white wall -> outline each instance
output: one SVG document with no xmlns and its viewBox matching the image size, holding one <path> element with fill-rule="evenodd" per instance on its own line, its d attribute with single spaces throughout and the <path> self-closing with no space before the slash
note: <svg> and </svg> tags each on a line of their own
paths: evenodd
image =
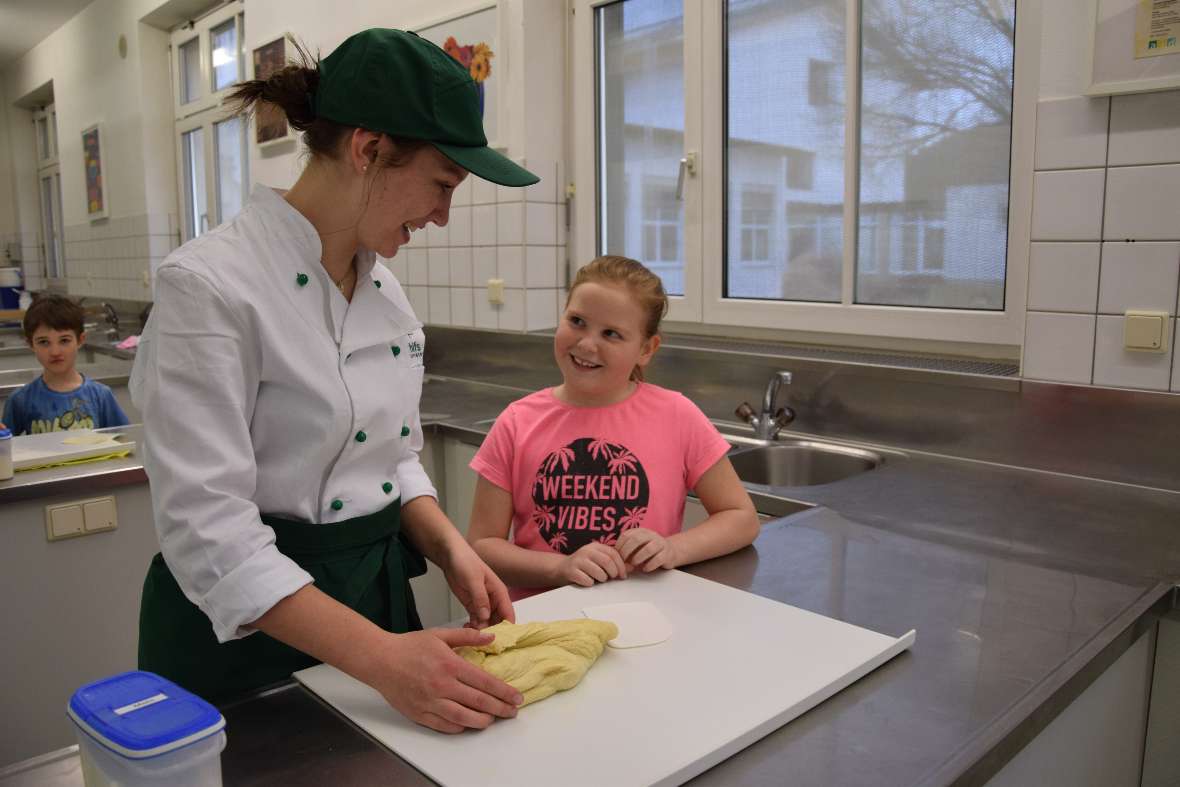
<svg viewBox="0 0 1180 787">
<path fill-rule="evenodd" d="M 78 224 L 86 220 L 80 131 L 95 122 L 105 122 L 104 161 L 108 168 L 104 174 L 111 196 L 111 218 L 146 213 L 148 196 L 144 188 L 145 160 L 142 154 L 142 119 L 144 102 L 158 100 L 158 95 L 143 96 L 140 75 L 140 28 L 138 20 L 153 4 L 147 0 L 97 0 L 6 69 L 4 76 L 6 95 L 15 102 L 52 80 L 55 96 L 63 188 L 63 212 L 66 225 Z M 128 54 L 124 60 L 118 56 L 117 41 L 120 34 L 127 36 Z M 167 70 L 166 58 L 160 64 Z"/>
<path fill-rule="evenodd" d="M 168 232 L 169 214 L 175 214 L 176 193 L 171 140 L 171 111 L 166 34 L 137 21 L 159 4 L 157 0 L 96 0 L 0 74 L 8 112 L 7 122 L 18 227 L 26 253 L 26 271 L 40 269 L 38 241 L 39 206 L 29 113 L 12 105 L 52 82 L 56 111 L 69 294 L 147 301 L 149 291 L 141 279 L 148 266 L 149 224 Z M 87 217 L 80 131 L 96 122 L 104 124 L 102 143 L 103 177 L 109 217 L 92 223 Z M 127 55 L 119 57 L 119 36 L 126 36 Z M 30 287 L 43 285 L 37 275 L 25 277 Z"/>
<path fill-rule="evenodd" d="M 2 80 L 0 80 L 0 243 L 11 237 L 17 230 L 16 198 L 13 178 L 10 134 L 8 130 L 9 120 L 9 104 Z M 0 257 L 0 266 L 5 265 L 5 261 Z M 4 250 L 0 248 L 0 256 Z"/>
<path fill-rule="evenodd" d="M 1175 347 L 1180 275 L 1180 91 L 1093 98 L 1083 96 L 1088 84 L 1087 42 L 1091 39 L 1096 0 L 1044 0 L 1043 46 L 1041 60 L 1026 331 L 1022 366 L 1025 377 L 1100 386 L 1180 391 L 1180 365 Z M 1123 314 L 1128 308 L 1167 311 L 1168 352 L 1162 353 L 1130 352 L 1122 347 Z"/>
</svg>

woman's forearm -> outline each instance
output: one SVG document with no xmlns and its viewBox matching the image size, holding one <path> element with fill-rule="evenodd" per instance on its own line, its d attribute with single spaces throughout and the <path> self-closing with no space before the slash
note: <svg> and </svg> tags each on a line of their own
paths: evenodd
<svg viewBox="0 0 1180 787">
<path fill-rule="evenodd" d="M 472 545 L 476 552 L 508 586 L 524 588 L 553 587 L 562 583 L 557 570 L 564 559 L 563 555 L 522 548 L 500 537 L 487 537 L 475 541 Z"/>
<path fill-rule="evenodd" d="M 456 544 L 464 544 L 464 539 L 440 507 L 435 499 L 425 494 L 413 499 L 401 508 L 402 530 L 415 548 L 430 561 L 441 567 L 445 568 Z"/>
<path fill-rule="evenodd" d="M 374 662 L 370 657 L 391 634 L 310 584 L 283 599 L 251 624 L 252 627 L 312 657 L 329 664 L 364 682 L 371 682 Z"/>
</svg>

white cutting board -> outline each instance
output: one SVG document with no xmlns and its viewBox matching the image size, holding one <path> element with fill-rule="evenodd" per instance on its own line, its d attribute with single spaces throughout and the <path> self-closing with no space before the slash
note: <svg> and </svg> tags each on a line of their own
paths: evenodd
<svg viewBox="0 0 1180 787">
<path fill-rule="evenodd" d="M 564 587 L 516 603 L 517 622 L 580 618 L 584 606 L 631 601 L 651 601 L 669 618 L 674 628 L 671 638 L 654 646 L 623 650 L 608 648 L 577 687 L 522 709 L 516 719 L 497 721 L 487 729 L 448 736 L 413 724 L 389 707 L 378 692 L 325 664 L 294 673 L 299 682 L 435 781 L 445 785 L 678 785 L 758 740 L 829 697 L 912 645 L 915 631 L 896 639 L 674 570 L 582 588 Z"/>
<path fill-rule="evenodd" d="M 121 440 L 122 434 L 101 432 L 90 429 L 77 429 L 36 434 L 15 436 L 12 440 L 14 470 L 22 470 L 62 462 L 91 458 L 126 450 L 133 451 L 135 442 Z M 71 444 L 75 441 L 84 441 L 80 444 Z"/>
</svg>

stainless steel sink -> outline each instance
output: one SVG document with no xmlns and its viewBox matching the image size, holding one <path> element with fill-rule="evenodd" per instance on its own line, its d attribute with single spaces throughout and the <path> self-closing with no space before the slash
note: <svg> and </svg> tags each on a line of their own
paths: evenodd
<svg viewBox="0 0 1180 787">
<path fill-rule="evenodd" d="M 729 457 L 740 479 L 744 482 L 770 486 L 789 487 L 816 485 L 834 482 L 879 467 L 885 460 L 880 454 L 862 449 L 812 441 L 791 441 L 732 452 Z"/>
</svg>

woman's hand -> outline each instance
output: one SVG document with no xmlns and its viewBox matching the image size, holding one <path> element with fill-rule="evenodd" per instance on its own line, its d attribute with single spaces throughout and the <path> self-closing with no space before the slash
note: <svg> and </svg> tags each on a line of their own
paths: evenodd
<svg viewBox="0 0 1180 787">
<path fill-rule="evenodd" d="M 504 620 L 515 623 L 515 615 L 506 586 L 465 541 L 457 538 L 451 547 L 446 564 L 442 566 L 449 587 L 469 613 L 469 628 L 481 629 Z"/>
<path fill-rule="evenodd" d="M 492 641 L 493 637 L 470 629 L 432 629 L 404 634 L 390 634 L 386 645 L 373 655 L 376 659 L 370 679 L 365 681 L 378 691 L 390 705 L 414 722 L 441 732 L 457 733 L 469 728 L 484 729 L 498 718 L 513 718 L 523 698 L 517 690 L 466 661 L 452 651 L 452 647 L 483 645 Z"/>
<path fill-rule="evenodd" d="M 675 568 L 679 561 L 679 557 L 672 541 L 654 531 L 643 528 L 634 528 L 622 533 L 614 547 L 627 566 L 649 572 L 662 568 L 668 569 Z"/>
<path fill-rule="evenodd" d="M 604 582 L 616 578 L 627 578 L 627 569 L 621 556 L 615 549 L 599 542 L 590 542 L 565 558 L 558 566 L 558 579 L 561 584 L 573 584 L 588 587 L 598 582 Z"/>
</svg>

